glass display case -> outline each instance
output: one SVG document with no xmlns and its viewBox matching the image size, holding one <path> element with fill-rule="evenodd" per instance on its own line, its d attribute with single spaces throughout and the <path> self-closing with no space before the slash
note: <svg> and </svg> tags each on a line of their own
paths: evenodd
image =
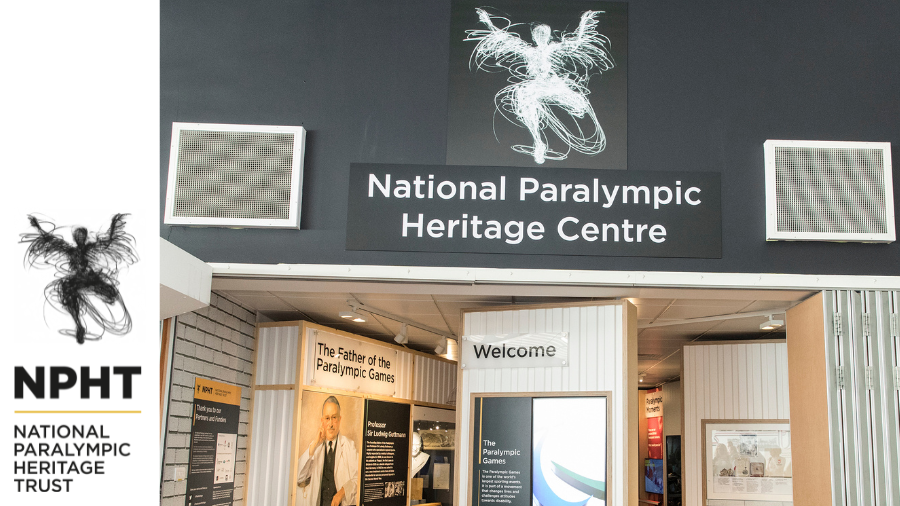
<svg viewBox="0 0 900 506">
<path fill-rule="evenodd" d="M 705 499 L 765 501 L 792 501 L 792 476 L 790 426 L 788 420 L 702 420 L 704 465 L 705 487 Z"/>
<path fill-rule="evenodd" d="M 439 503 L 443 506 L 453 506 L 453 486 L 456 449 L 456 436 L 455 411 L 431 408 L 426 408 L 415 406 L 413 412 L 413 429 L 410 462 L 410 505 Z"/>
</svg>

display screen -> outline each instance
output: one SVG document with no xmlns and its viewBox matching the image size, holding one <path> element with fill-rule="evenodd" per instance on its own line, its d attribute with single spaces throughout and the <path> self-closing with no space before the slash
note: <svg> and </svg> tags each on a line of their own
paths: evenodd
<svg viewBox="0 0 900 506">
<path fill-rule="evenodd" d="M 607 442 L 605 429 L 607 409 L 605 397 L 553 397 L 533 399 L 533 480 L 532 484 L 533 500 L 532 506 L 564 506 L 576 501 L 580 505 L 603 505 L 607 504 L 606 485 L 607 480 L 606 463 Z"/>
<path fill-rule="evenodd" d="M 662 459 L 645 459 L 645 490 L 647 493 L 664 494 L 664 479 L 665 473 Z"/>
</svg>

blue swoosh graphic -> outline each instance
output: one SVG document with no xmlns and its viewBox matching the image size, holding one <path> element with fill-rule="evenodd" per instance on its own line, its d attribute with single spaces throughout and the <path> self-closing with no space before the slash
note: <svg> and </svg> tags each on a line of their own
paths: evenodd
<svg viewBox="0 0 900 506">
<path fill-rule="evenodd" d="M 547 433 L 545 433 L 540 439 L 535 446 L 533 454 L 533 494 L 542 506 L 585 506 L 591 497 L 589 494 L 583 501 L 570 502 L 559 497 L 551 488 L 544 475 L 544 471 L 541 465 L 541 456 Z"/>
</svg>

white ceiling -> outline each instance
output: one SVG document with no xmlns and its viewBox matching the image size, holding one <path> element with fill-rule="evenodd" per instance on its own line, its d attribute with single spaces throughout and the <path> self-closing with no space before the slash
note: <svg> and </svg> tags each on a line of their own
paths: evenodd
<svg viewBox="0 0 900 506">
<path fill-rule="evenodd" d="M 460 336 L 461 309 L 521 304 L 550 304 L 627 298 L 637 307 L 639 331 L 638 370 L 646 375 L 643 386 L 650 386 L 679 379 L 681 372 L 681 347 L 688 342 L 743 339 L 784 339 L 785 330 L 763 331 L 759 328 L 770 312 L 778 319 L 784 319 L 783 311 L 815 293 L 803 290 L 751 290 L 597 287 L 488 285 L 245 279 L 233 278 L 213 278 L 213 289 L 256 311 L 265 319 L 277 321 L 306 320 L 344 331 L 388 342 L 400 331 L 401 324 L 389 317 L 362 313 L 370 318 L 364 323 L 354 323 L 339 317 L 338 312 L 349 310 L 348 301 L 357 301 L 377 313 L 393 315 L 421 325 Z M 408 326 L 409 348 L 431 353 L 442 336 L 414 327 Z M 455 343 L 451 342 L 449 358 L 455 358 Z M 690 321 L 710 317 L 722 317 L 709 321 Z"/>
</svg>

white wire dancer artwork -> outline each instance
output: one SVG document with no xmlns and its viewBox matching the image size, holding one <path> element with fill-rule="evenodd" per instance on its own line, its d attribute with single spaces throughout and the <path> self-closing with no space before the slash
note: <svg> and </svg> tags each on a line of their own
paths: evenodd
<svg viewBox="0 0 900 506">
<path fill-rule="evenodd" d="M 588 98 L 588 83 L 591 76 L 613 69 L 615 63 L 609 51 L 610 40 L 596 31 L 598 11 L 587 11 L 582 14 L 579 25 L 574 32 L 554 34 L 547 24 L 533 24 L 531 30 L 533 44 L 526 43 L 519 35 L 509 29 L 523 24 L 513 24 L 505 17 L 490 14 L 482 8 L 476 8 L 479 20 L 488 29 L 467 30 L 467 40 L 479 41 L 470 59 L 470 68 L 487 71 L 509 70 L 509 83 L 495 95 L 495 109 L 511 123 L 525 127 L 533 139 L 533 146 L 521 145 L 512 146 L 513 151 L 533 156 L 535 162 L 541 164 L 548 160 L 564 160 L 572 150 L 588 155 L 596 155 L 606 148 L 606 137 Z M 546 132 L 547 128 L 569 146 L 565 151 L 557 151 L 549 148 Z M 567 125 L 565 115 L 572 116 Z M 589 120 L 578 122 L 575 118 Z"/>
</svg>

